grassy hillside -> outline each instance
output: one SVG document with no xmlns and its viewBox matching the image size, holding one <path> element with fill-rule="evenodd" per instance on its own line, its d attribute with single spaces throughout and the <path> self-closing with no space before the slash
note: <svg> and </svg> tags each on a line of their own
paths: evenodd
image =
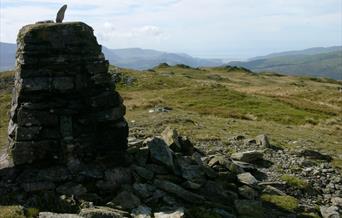
<svg viewBox="0 0 342 218">
<path fill-rule="evenodd" d="M 342 83 L 333 80 L 304 77 L 286 76 L 275 74 L 256 74 L 241 70 L 233 70 L 229 68 L 211 68 L 195 69 L 182 66 L 171 67 L 163 65 L 152 70 L 142 72 L 125 69 L 112 68 L 111 72 L 122 74 L 121 77 L 132 77 L 136 79 L 132 84 L 123 82 L 117 85 L 118 90 L 124 98 L 127 109 L 126 117 L 131 127 L 131 131 L 140 132 L 145 135 L 150 135 L 158 133 L 169 125 L 175 127 L 181 132 L 191 137 L 193 141 L 208 141 L 209 145 L 221 140 L 225 146 L 229 146 L 228 138 L 237 135 L 243 135 L 250 137 L 265 133 L 271 137 L 271 142 L 276 145 L 295 149 L 304 147 L 317 149 L 335 156 L 335 164 L 342 167 L 342 96 L 338 89 Z M 5 112 L 9 109 L 10 93 L 5 83 L 0 90 L 1 123 L 0 128 L 1 133 L 0 142 L 2 146 L 6 141 L 7 117 Z M 156 107 L 172 107 L 171 112 L 158 112 L 150 113 L 149 110 Z M 5 75 L 1 73 L 1 78 L 10 77 L 10 72 Z"/>
<path fill-rule="evenodd" d="M 335 79 L 342 80 L 342 50 L 338 50 L 340 51 L 335 51 L 324 53 L 312 55 L 305 55 L 301 54 L 293 55 L 278 56 L 243 62 L 235 62 L 229 63 L 232 65 L 242 66 L 251 69 L 255 71 L 266 71 L 279 72 L 291 75 L 310 75 L 314 76 L 327 77 Z"/>
</svg>

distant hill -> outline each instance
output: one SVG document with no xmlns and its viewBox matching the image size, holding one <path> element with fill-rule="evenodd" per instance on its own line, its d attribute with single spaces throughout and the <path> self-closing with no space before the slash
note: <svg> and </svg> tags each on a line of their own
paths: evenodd
<svg viewBox="0 0 342 218">
<path fill-rule="evenodd" d="M 302 75 L 324 77 L 342 80 L 342 46 L 334 46 L 336 47 L 324 48 L 316 48 L 308 49 L 300 51 L 294 51 L 281 53 L 277 53 L 261 57 L 254 58 L 249 61 L 243 62 L 230 62 L 229 65 L 233 65 L 247 68 L 257 72 L 268 71 L 277 72 L 290 75 Z"/>
<path fill-rule="evenodd" d="M 207 66 L 205 67 L 218 66 L 223 64 L 222 60 L 218 59 L 207 59 L 197 58 L 190 56 L 186 54 L 178 53 L 171 53 L 153 50 L 151 49 L 131 48 L 121 49 L 110 49 L 103 46 L 103 52 L 111 64 L 116 66 L 130 68 L 139 70 L 143 70 L 155 67 L 161 63 L 168 63 L 169 65 L 182 64 L 188 65 L 192 67 Z M 15 56 L 16 46 L 15 44 L 5 43 L 0 42 L 0 70 L 6 70 L 13 69 L 15 64 Z"/>
<path fill-rule="evenodd" d="M 192 67 L 197 67 L 204 66 L 209 67 L 214 66 L 218 66 L 223 64 L 222 60 L 218 59 L 208 59 L 196 58 L 186 54 L 180 53 L 171 53 L 158 51 L 150 49 L 133 48 L 119 49 L 109 49 L 103 46 L 103 51 L 106 57 L 110 63 L 117 66 L 141 70 L 152 68 L 162 63 L 167 63 L 170 65 L 183 64 L 188 65 Z"/>
<path fill-rule="evenodd" d="M 250 69 L 256 72 L 269 71 L 292 75 L 300 75 L 324 77 L 342 80 L 342 46 L 335 46 L 331 47 L 319 47 L 296 51 L 291 51 L 269 54 L 270 55 L 256 57 L 244 62 L 238 61 L 228 62 L 229 65 L 242 67 Z M 220 66 L 224 64 L 221 59 L 210 59 L 196 58 L 186 54 L 180 53 L 171 53 L 148 49 L 135 48 L 115 49 L 110 49 L 103 46 L 103 52 L 111 64 L 121 67 L 139 70 L 144 70 L 155 67 L 161 63 L 166 63 L 170 65 L 183 64 L 193 67 L 198 67 L 202 66 L 209 67 Z M 0 71 L 13 69 L 15 64 L 15 56 L 16 44 L 0 43 Z"/>
<path fill-rule="evenodd" d="M 337 51 L 341 51 L 342 50 L 342 46 L 332 46 L 330 47 L 315 47 L 302 50 L 287 51 L 283 52 L 276 53 L 272 53 L 265 56 L 260 56 L 249 59 L 249 61 L 261 59 L 271 58 L 276 57 L 294 55 L 312 55 L 326 53 Z"/>
</svg>

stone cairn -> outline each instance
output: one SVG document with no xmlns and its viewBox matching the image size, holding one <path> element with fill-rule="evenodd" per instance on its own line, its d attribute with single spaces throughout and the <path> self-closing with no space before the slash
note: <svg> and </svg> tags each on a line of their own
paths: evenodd
<svg viewBox="0 0 342 218">
<path fill-rule="evenodd" d="M 70 23 L 43 23 L 25 26 L 20 30 L 17 40 L 17 61 L 15 83 L 10 114 L 9 135 L 11 157 L 14 165 L 29 164 L 42 164 L 63 163 L 74 164 L 95 160 L 103 160 L 108 156 L 120 163 L 127 148 L 128 127 L 124 118 L 125 110 L 122 98 L 114 89 L 108 69 L 108 62 L 101 51 L 101 47 L 93 34 L 93 29 L 84 23 L 78 22 Z"/>
<path fill-rule="evenodd" d="M 205 218 L 209 217 L 228 218 L 250 217 L 255 218 L 271 218 L 318 217 L 316 203 L 327 205 L 320 207 L 320 214 L 325 218 L 339 218 L 342 207 L 341 188 L 341 175 L 329 166 L 330 157 L 314 151 L 307 150 L 300 153 L 301 160 L 270 144 L 266 135 L 261 135 L 253 139 L 246 139 L 242 136 L 237 136 L 229 140 L 230 145 L 201 143 L 194 146 L 188 137 L 182 136 L 174 129 L 167 127 L 159 136 L 149 137 L 144 132 L 144 127 L 132 127 L 130 136 L 127 141 L 128 128 L 124 117 L 125 109 L 118 93 L 114 91 L 111 76 L 107 73 L 108 63 L 103 56 L 90 27 L 82 23 L 42 23 L 24 27 L 19 33 L 16 76 L 9 129 L 10 149 L 13 165 L 5 165 L 0 158 L 0 205 L 21 205 L 16 208 L 19 217 L 60 218 L 122 218 L 126 217 L 141 218 Z M 284 172 L 300 177 L 307 172 L 316 183 L 309 189 L 302 190 L 279 180 Z M 323 199 L 317 186 L 317 175 L 324 180 L 331 180 L 324 192 L 327 197 Z M 310 158 L 324 161 L 323 167 L 318 167 Z M 287 208 L 280 208 L 276 203 L 281 200 L 281 207 L 286 203 Z M 304 163 L 306 168 L 298 174 L 298 167 L 304 167 Z M 232 147 L 238 153 L 229 154 Z M 0 206 L 0 218 L 4 217 L 2 213 L 2 206 Z M 292 172 L 289 163 L 296 166 Z M 331 199 L 332 205 L 324 199 Z M 290 195 L 298 197 L 300 202 Z"/>
</svg>

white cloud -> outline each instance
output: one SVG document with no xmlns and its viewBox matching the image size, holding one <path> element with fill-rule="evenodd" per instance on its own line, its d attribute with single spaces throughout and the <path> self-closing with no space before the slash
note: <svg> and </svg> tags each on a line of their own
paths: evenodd
<svg viewBox="0 0 342 218">
<path fill-rule="evenodd" d="M 33 23 L 39 20 L 54 19 L 57 11 L 62 4 L 68 4 L 65 21 L 81 20 L 92 26 L 101 43 L 111 48 L 140 47 L 199 54 L 247 53 L 251 54 L 290 49 L 341 44 L 342 30 L 342 0 L 336 0 L 210 0 L 95 0 L 1 0 L 0 25 L 0 41 L 14 42 L 19 28 L 28 23 Z"/>
</svg>

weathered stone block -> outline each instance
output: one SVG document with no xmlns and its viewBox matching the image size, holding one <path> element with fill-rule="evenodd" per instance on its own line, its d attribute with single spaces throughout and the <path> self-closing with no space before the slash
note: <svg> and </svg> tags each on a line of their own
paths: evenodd
<svg viewBox="0 0 342 218">
<path fill-rule="evenodd" d="M 17 123 L 21 126 L 29 126 L 27 127 L 34 126 L 56 126 L 59 124 L 58 117 L 56 114 L 52 113 L 49 111 L 31 111 L 20 108 L 17 114 Z"/>
<path fill-rule="evenodd" d="M 13 163 L 16 165 L 31 163 L 35 161 L 46 161 L 54 163 L 54 162 L 58 162 L 58 160 L 62 157 L 61 154 L 61 150 L 59 150 L 59 143 L 56 141 L 51 140 L 47 140 L 45 141 L 27 141 L 13 142 L 13 144 L 11 144 L 11 151 L 13 159 Z"/>
<path fill-rule="evenodd" d="M 74 88 L 74 81 L 72 77 L 56 77 L 58 78 L 53 78 L 52 83 L 52 88 L 56 90 L 63 91 L 65 91 L 70 90 Z"/>
</svg>

